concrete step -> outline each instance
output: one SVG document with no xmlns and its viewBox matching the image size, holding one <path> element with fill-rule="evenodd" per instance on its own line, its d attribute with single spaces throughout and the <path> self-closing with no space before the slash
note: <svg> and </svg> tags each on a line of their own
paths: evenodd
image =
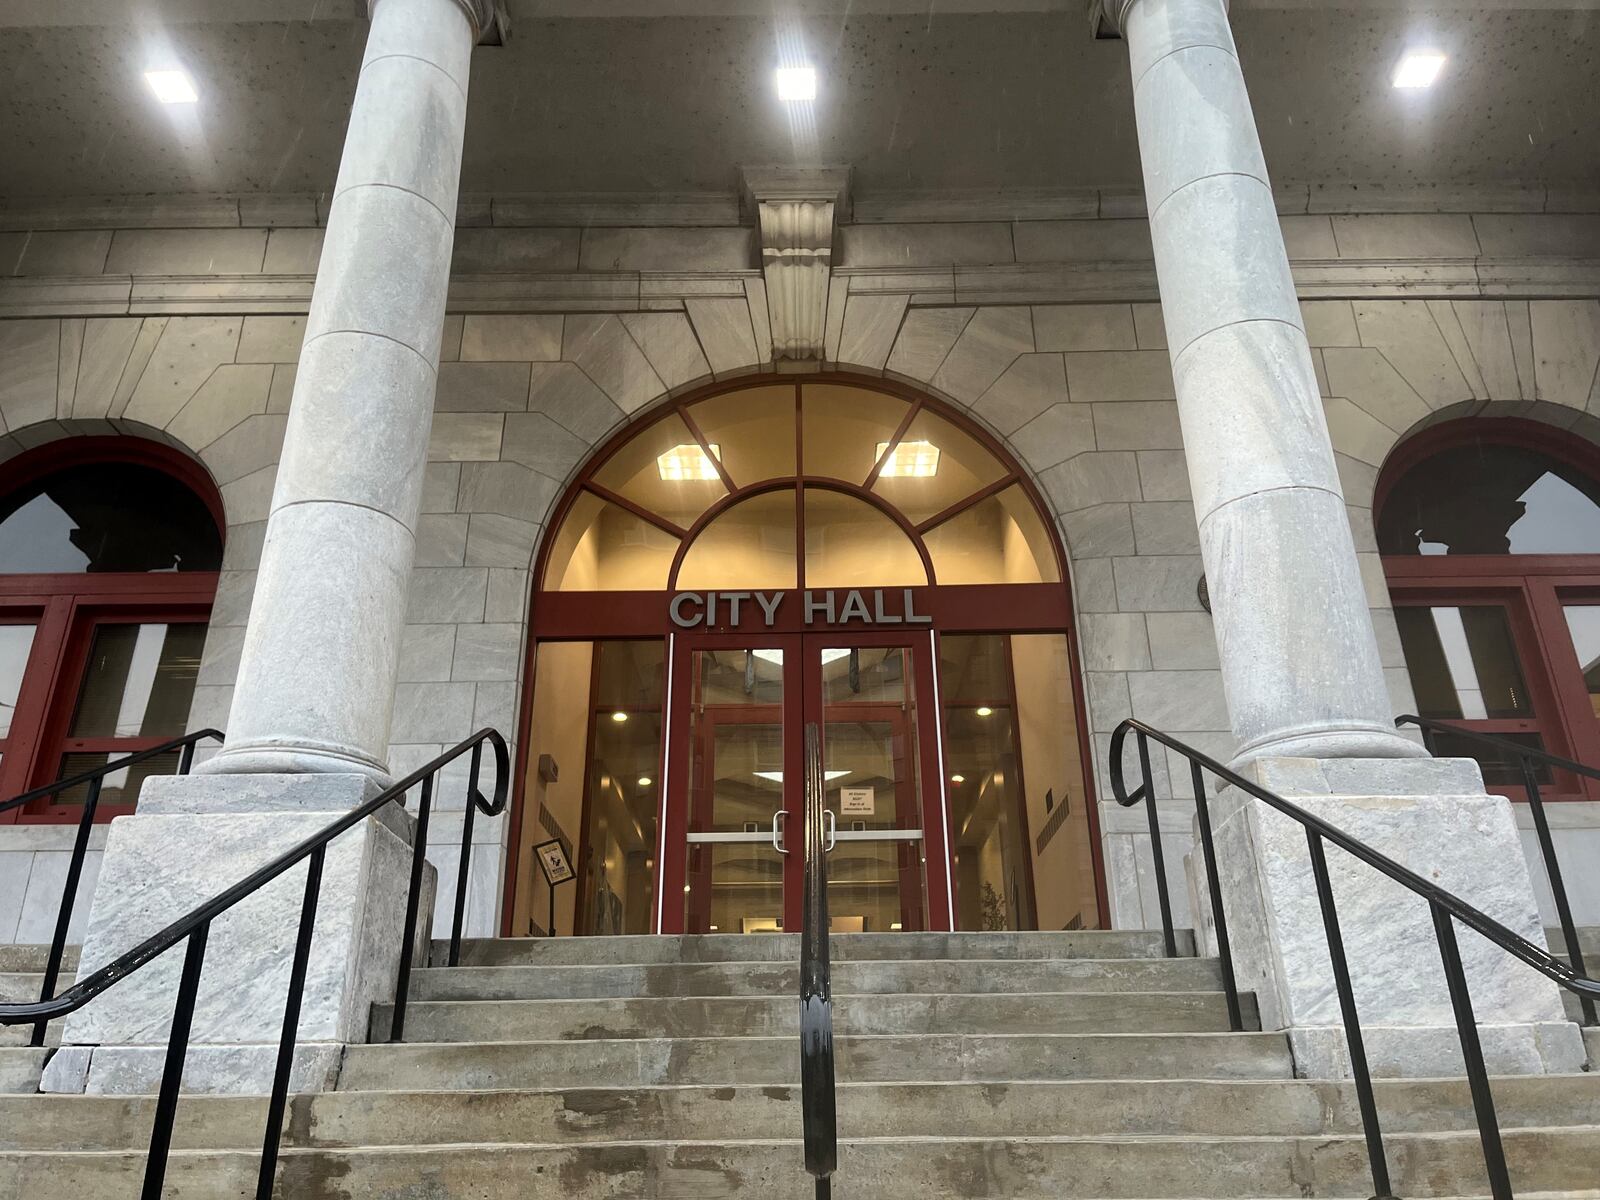
<svg viewBox="0 0 1600 1200">
<path fill-rule="evenodd" d="M 1580 950 L 1584 956 L 1592 977 L 1600 977 L 1596 972 L 1600 970 L 1600 927 L 1590 926 L 1578 926 L 1577 931 Z M 1550 927 L 1545 932 L 1548 946 L 1552 954 L 1563 958 L 1567 958 L 1568 950 L 1563 933 L 1559 927 Z"/>
<path fill-rule="evenodd" d="M 23 1001 L 30 1002 L 39 1000 L 45 975 L 41 972 L 0 972 L 0 1004 Z M 75 973 L 63 971 L 58 977 L 55 987 L 56 995 L 71 986 L 75 979 Z"/>
<path fill-rule="evenodd" d="M 42 973 L 47 967 L 50 947 L 46 945 L 0 943 L 0 972 Z M 72 945 L 64 947 L 62 969 L 75 971 L 78 964 L 80 947 Z"/>
<path fill-rule="evenodd" d="M 927 1197 L 1072 1197 L 1243 1200 L 1276 1196 L 1366 1197 L 1372 1187 L 1363 1140 L 1350 1136 L 1304 1138 L 930 1138 L 842 1141 L 833 1192 L 841 1200 L 923 1200 Z M 797 1138 L 764 1140 L 605 1142 L 571 1146 L 539 1144 L 288 1150 L 281 1156 L 276 1194 L 286 1198 L 374 1196 L 451 1198 L 517 1196 L 521 1200 L 592 1200 L 647 1196 L 663 1200 L 812 1197 Z M 135 1196 L 143 1164 L 139 1154 L 94 1152 L 48 1153 L 0 1152 L 0 1193 L 40 1200 Z M 1397 1134 L 1387 1144 L 1396 1193 L 1411 1198 L 1480 1194 L 1487 1188 L 1477 1133 Z M 1577 1190 L 1594 1184 L 1594 1153 L 1600 1127 L 1506 1130 L 1504 1140 L 1513 1186 L 1526 1191 Z M 165 1195 L 184 1199 L 252 1195 L 258 1155 L 250 1151 L 175 1151 L 169 1163 Z"/>
<path fill-rule="evenodd" d="M 342 1090 L 491 1090 L 584 1086 L 601 1082 L 622 1088 L 669 1084 L 788 1086 L 798 1081 L 797 1040 L 793 1035 L 777 1037 L 451 1043 L 350 1046 L 345 1053 L 339 1085 Z M 1073 1080 L 1102 1079 L 1290 1079 L 1294 1065 L 1283 1033 L 1126 1034 L 1106 1035 L 1008 1035 L 840 1036 L 835 1043 L 837 1077 L 841 1082 Z"/>
<path fill-rule="evenodd" d="M 0 1048 L 27 1047 L 31 1040 L 33 1027 L 29 1025 L 17 1025 L 15 1026 L 0 1026 Z M 46 1028 L 46 1045 L 52 1047 L 60 1044 L 63 1021 L 58 1019 Z"/>
<path fill-rule="evenodd" d="M 422 1001 L 408 1004 L 405 1031 L 408 1040 L 440 1042 L 762 1036 L 798 1033 L 799 1007 L 795 995 L 748 997 L 610 998 L 552 1000 Z M 1226 1004 L 1221 992 L 1077 992 L 834 996 L 835 1031 L 871 1034 L 995 1033 L 1142 1033 L 1226 1031 Z M 391 1005 L 374 1005 L 371 1028 L 375 1037 L 386 1037 L 392 1017 Z M 1241 997 L 1247 1029 L 1256 1027 L 1254 997 Z"/>
<path fill-rule="evenodd" d="M 746 961 L 799 962 L 799 934 L 754 934 L 750 935 L 634 935 L 611 937 L 474 939 L 463 941 L 460 966 L 641 964 Z M 836 961 L 859 959 L 876 960 L 1114 958 L 1163 958 L 1162 934 L 1158 931 L 1074 931 L 1070 932 L 894 933 L 834 935 L 830 940 L 830 957 Z M 1176 934 L 1179 956 L 1194 956 L 1193 934 L 1186 930 Z M 436 941 L 432 945 L 431 963 L 443 966 L 448 960 L 448 942 Z"/>
<path fill-rule="evenodd" d="M 36 1092 L 44 1065 L 50 1052 L 48 1048 L 35 1048 L 24 1045 L 0 1046 L 0 1094 L 15 1095 L 27 1095 Z"/>
<path fill-rule="evenodd" d="M 838 1127 L 851 1138 L 940 1137 L 1162 1137 L 1251 1136 L 1305 1137 L 1358 1134 L 1362 1128 L 1353 1086 L 1299 1081 L 1220 1082 L 1100 1081 L 1080 1082 L 845 1084 L 838 1089 Z M 495 1144 L 754 1139 L 791 1132 L 798 1119 L 798 1087 L 732 1087 L 593 1088 L 484 1092 L 341 1092 L 296 1097 L 283 1125 L 284 1146 L 335 1148 L 393 1145 Z M 36 1096 L 0 1098 L 0 1150 L 50 1150 L 69 1142 L 74 1151 L 142 1150 L 147 1144 L 155 1103 L 152 1097 Z M 1500 1123 L 1504 1129 L 1600 1123 L 1600 1079 L 1583 1076 L 1497 1078 L 1493 1084 Z M 1474 1129 L 1470 1092 L 1466 1080 L 1380 1082 L 1377 1094 L 1384 1128 L 1389 1133 L 1462 1131 Z M 174 1146 L 186 1149 L 256 1149 L 262 1140 L 266 1111 L 264 1097 L 196 1097 L 179 1105 Z"/>
<path fill-rule="evenodd" d="M 1189 958 L 1168 960 L 1093 959 L 880 961 L 847 959 L 832 969 L 833 994 L 1101 992 L 1209 991 L 1223 986 L 1217 960 Z M 757 962 L 593 966 L 520 966 L 433 968 L 413 974 L 411 995 L 418 1000 L 489 1000 L 600 997 L 737 996 L 798 996 L 799 965 Z"/>
</svg>

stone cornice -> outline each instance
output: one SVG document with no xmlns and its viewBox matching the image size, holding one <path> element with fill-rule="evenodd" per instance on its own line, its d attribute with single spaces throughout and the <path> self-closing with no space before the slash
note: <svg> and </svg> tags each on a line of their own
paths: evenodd
<svg viewBox="0 0 1600 1200">
<path fill-rule="evenodd" d="M 240 314 L 300 315 L 308 311 L 314 277 L 307 275 L 189 276 L 18 277 L 0 280 L 0 318 Z M 1600 298 L 1600 259 L 1480 258 L 1474 259 L 1295 260 L 1291 265 L 1300 298 L 1426 299 Z M 1155 301 L 1160 297 L 1152 263 L 1089 262 L 930 268 L 833 268 L 833 289 L 857 294 L 906 295 L 913 306 L 1052 304 Z M 454 276 L 450 284 L 449 311 L 483 313 L 674 311 L 702 299 L 747 299 L 761 284 L 761 271 L 733 272 L 510 273 Z"/>
</svg>

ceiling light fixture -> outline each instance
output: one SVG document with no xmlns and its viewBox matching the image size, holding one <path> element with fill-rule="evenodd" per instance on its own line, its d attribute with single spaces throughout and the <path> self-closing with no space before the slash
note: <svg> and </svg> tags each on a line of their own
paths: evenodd
<svg viewBox="0 0 1600 1200">
<path fill-rule="evenodd" d="M 1421 89 L 1430 87 L 1437 79 L 1446 61 L 1446 56 L 1436 51 L 1412 51 L 1405 55 L 1396 69 L 1393 78 L 1393 86 L 1398 89 Z"/>
<path fill-rule="evenodd" d="M 953 774 L 950 778 L 950 782 L 954 784 L 961 784 L 965 782 L 965 777 L 961 774 Z"/>
<path fill-rule="evenodd" d="M 192 79 L 185 71 L 174 69 L 168 70 L 154 70 L 145 72 L 144 77 L 159 101 L 164 104 L 192 104 L 198 102 L 198 94 Z"/>
<path fill-rule="evenodd" d="M 936 475 L 940 456 L 940 449 L 928 441 L 902 441 L 896 445 L 880 472 L 880 477 L 931 477 Z M 887 442 L 877 444 L 875 457 L 881 461 L 889 447 Z"/>
<path fill-rule="evenodd" d="M 624 723 L 629 719 L 629 715 L 625 712 L 621 711 L 616 711 L 611 714 L 611 719 L 617 723 Z"/>
<path fill-rule="evenodd" d="M 665 481 L 716 480 L 720 478 L 716 464 L 699 444 L 684 444 L 675 447 L 657 457 L 659 477 Z M 710 444 L 710 451 L 720 462 L 720 445 Z"/>
<path fill-rule="evenodd" d="M 990 707 L 986 706 L 979 706 L 975 711 L 977 716 L 984 718 L 991 716 L 994 710 Z"/>
<path fill-rule="evenodd" d="M 640 776 L 637 781 L 638 785 L 642 788 L 647 788 L 651 786 L 653 782 L 652 778 L 648 776 Z"/>
<path fill-rule="evenodd" d="M 775 72 L 775 83 L 778 99 L 787 102 L 807 102 L 815 100 L 817 93 L 817 74 L 814 67 L 808 66 L 780 67 Z"/>
<path fill-rule="evenodd" d="M 752 773 L 758 778 L 777 783 L 782 783 L 784 776 L 782 771 L 757 771 Z M 831 781 L 848 776 L 851 772 L 847 770 L 833 770 L 824 772 L 826 782 Z"/>
</svg>

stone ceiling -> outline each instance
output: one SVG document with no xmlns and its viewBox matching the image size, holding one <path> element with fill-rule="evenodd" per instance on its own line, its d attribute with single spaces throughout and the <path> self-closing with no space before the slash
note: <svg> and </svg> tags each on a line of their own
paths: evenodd
<svg viewBox="0 0 1600 1200">
<path fill-rule="evenodd" d="M 477 52 L 463 187 L 467 192 L 731 192 L 739 164 L 820 161 L 851 164 L 858 196 L 915 191 L 1125 187 L 1139 182 L 1125 47 L 1091 38 L 1078 0 L 920 0 L 929 11 L 912 14 L 908 0 L 817 1 L 779 25 L 746 0 L 657 0 L 659 12 L 728 12 L 734 15 L 550 17 L 566 0 L 516 0 L 512 43 Z M 325 190 L 332 182 L 365 28 L 354 0 L 280 0 L 276 11 L 312 19 L 217 21 L 55 23 L 31 0 L 9 0 L 0 27 L 0 196 Z M 1517 182 L 1600 187 L 1600 13 L 1592 3 L 1386 5 L 1269 7 L 1238 0 L 1234 23 L 1270 166 L 1278 181 L 1349 180 L 1376 184 Z M 802 46 L 821 74 L 820 100 L 801 120 L 771 95 L 780 37 Z M 1396 92 L 1387 79 L 1402 50 L 1426 42 L 1451 56 L 1444 77 L 1427 92 Z M 143 88 L 142 70 L 177 63 L 189 69 L 202 95 L 197 107 L 163 109 Z M 261 16 L 261 0 L 210 0 L 212 13 Z M 640 11 L 632 0 L 590 0 L 589 11 Z"/>
</svg>

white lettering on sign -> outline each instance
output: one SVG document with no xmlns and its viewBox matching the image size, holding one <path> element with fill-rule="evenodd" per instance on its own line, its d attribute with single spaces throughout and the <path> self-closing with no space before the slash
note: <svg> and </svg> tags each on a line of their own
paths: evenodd
<svg viewBox="0 0 1600 1200">
<path fill-rule="evenodd" d="M 840 814 L 844 816 L 859 816 L 870 817 L 875 815 L 875 788 L 871 787 L 841 788 Z"/>
<path fill-rule="evenodd" d="M 865 625 L 931 625 L 932 617 L 916 611 L 914 589 L 871 589 L 870 594 L 859 589 L 846 590 L 841 601 L 835 589 L 807 589 L 802 596 L 802 624 L 846 625 L 853 622 Z M 686 629 L 724 625 L 735 629 L 758 609 L 765 627 L 773 628 L 785 592 L 679 592 L 669 602 L 669 617 L 675 626 Z"/>
</svg>

